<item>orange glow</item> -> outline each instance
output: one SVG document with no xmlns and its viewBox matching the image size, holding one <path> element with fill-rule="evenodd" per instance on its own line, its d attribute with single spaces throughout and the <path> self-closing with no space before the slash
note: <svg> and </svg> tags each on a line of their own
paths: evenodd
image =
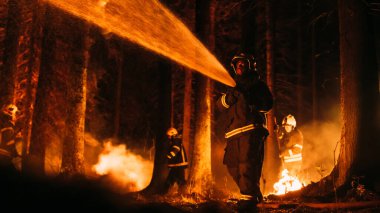
<svg viewBox="0 0 380 213">
<path fill-rule="evenodd" d="M 289 176 L 289 173 L 287 169 L 284 169 L 282 172 L 282 177 L 278 182 L 274 184 L 275 194 L 278 195 L 286 194 L 287 192 L 294 191 L 301 189 L 303 186 L 297 177 Z"/>
<path fill-rule="evenodd" d="M 148 185 L 152 175 L 153 169 L 153 163 L 142 158 L 141 156 L 134 154 L 127 150 L 125 145 L 113 146 L 111 142 L 106 142 L 103 150 L 99 157 L 99 161 L 93 168 L 97 174 L 102 175 L 109 175 L 113 180 L 127 191 L 137 191 L 142 189 Z"/>
<path fill-rule="evenodd" d="M 195 36 L 191 32 L 183 23 L 157 0 L 61 0 L 44 0 L 49 3 L 63 10 L 88 21 L 98 26 L 108 32 L 111 32 L 118 35 L 177 62 L 192 69 L 196 70 L 205 75 L 213 79 L 230 86 L 235 86 L 235 83 L 223 66 L 219 62 Z"/>
</svg>

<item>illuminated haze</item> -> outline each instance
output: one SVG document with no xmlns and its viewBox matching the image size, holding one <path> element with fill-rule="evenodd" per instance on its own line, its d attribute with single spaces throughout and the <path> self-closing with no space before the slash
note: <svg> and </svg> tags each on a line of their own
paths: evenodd
<svg viewBox="0 0 380 213">
<path fill-rule="evenodd" d="M 339 143 L 341 131 L 341 127 L 339 123 L 336 118 L 336 121 L 322 122 L 317 122 L 316 126 L 311 125 L 313 124 L 303 125 L 300 129 L 304 136 L 303 162 L 302 169 L 303 173 L 300 174 L 301 180 L 307 183 L 319 181 L 322 177 L 329 175 L 334 167 L 339 156 L 340 148 Z M 316 127 L 315 129 L 312 127 Z"/>
</svg>

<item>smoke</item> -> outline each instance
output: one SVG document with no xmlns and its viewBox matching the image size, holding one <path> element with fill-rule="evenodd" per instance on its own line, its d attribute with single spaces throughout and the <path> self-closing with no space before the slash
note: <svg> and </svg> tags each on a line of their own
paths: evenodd
<svg viewBox="0 0 380 213">
<path fill-rule="evenodd" d="M 339 144 L 341 132 L 341 127 L 338 119 L 333 121 L 321 122 L 317 122 L 304 125 L 299 128 L 302 133 L 304 137 L 303 154 L 303 163 L 301 173 L 299 176 L 302 181 L 307 184 L 311 182 L 317 182 L 322 178 L 330 174 L 335 165 L 337 160 L 339 156 L 340 148 L 340 144 Z"/>
</svg>

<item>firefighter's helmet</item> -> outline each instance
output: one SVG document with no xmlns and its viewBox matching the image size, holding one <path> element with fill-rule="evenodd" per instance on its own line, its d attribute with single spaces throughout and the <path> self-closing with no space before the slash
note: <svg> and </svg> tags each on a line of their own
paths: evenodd
<svg viewBox="0 0 380 213">
<path fill-rule="evenodd" d="M 282 121 L 282 125 L 285 125 L 283 126 L 287 125 L 292 126 L 294 129 L 296 126 L 296 121 L 294 116 L 290 114 L 285 117 L 284 118 Z"/>
<path fill-rule="evenodd" d="M 170 127 L 167 131 L 166 133 L 168 137 L 170 137 L 174 136 L 178 134 L 178 132 L 174 127 Z"/>
<path fill-rule="evenodd" d="M 248 71 L 257 71 L 257 65 L 255 57 L 252 55 L 251 55 L 244 53 L 240 53 L 236 55 L 232 58 L 231 63 L 232 64 L 230 64 L 234 72 L 234 74 L 238 74 L 236 72 L 236 65 L 238 61 L 243 61 L 247 62 L 248 66 Z"/>
<path fill-rule="evenodd" d="M 6 114 L 12 117 L 16 117 L 15 116 L 18 110 L 17 106 L 16 106 L 13 104 L 8 104 L 4 106 L 2 110 L 4 114 Z"/>
</svg>

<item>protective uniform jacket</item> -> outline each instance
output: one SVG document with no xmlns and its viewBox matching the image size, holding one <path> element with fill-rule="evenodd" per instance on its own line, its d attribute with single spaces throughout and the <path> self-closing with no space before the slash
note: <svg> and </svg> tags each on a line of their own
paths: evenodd
<svg viewBox="0 0 380 213">
<path fill-rule="evenodd" d="M 168 161 L 168 167 L 186 167 L 188 166 L 188 162 L 185 150 L 182 144 L 182 138 L 178 137 L 173 137 L 170 139 L 169 152 L 167 155 Z"/>
<path fill-rule="evenodd" d="M 226 94 L 222 95 L 220 99 L 217 101 L 217 105 L 218 109 L 222 111 L 226 111 L 227 115 L 227 127 L 225 131 L 225 138 L 229 138 L 251 130 L 258 126 L 265 126 L 266 124 L 265 112 L 269 111 L 272 108 L 273 102 L 272 94 L 270 93 L 269 89 L 265 83 L 259 80 L 257 80 L 252 84 L 245 90 L 241 90 L 234 88 L 233 89 L 234 96 L 237 98 L 236 103 L 231 106 L 227 104 L 226 99 Z"/>
<path fill-rule="evenodd" d="M 278 138 L 280 145 L 280 156 L 285 164 L 286 163 L 298 162 L 302 161 L 303 138 L 303 136 L 301 132 L 296 128 L 292 130 L 292 131 L 288 133 L 284 130 L 281 128 L 278 134 Z"/>
<path fill-rule="evenodd" d="M 15 127 L 10 116 L 7 115 L 2 113 L 0 116 L 0 155 L 5 156 L 11 158 L 15 156 L 16 156 L 15 142 L 20 138 L 16 138 L 15 131 Z"/>
<path fill-rule="evenodd" d="M 225 137 L 227 141 L 226 153 L 224 157 L 223 163 L 229 165 L 235 165 L 233 166 L 253 158 L 251 157 L 259 153 L 252 153 L 257 145 L 242 144 L 236 140 L 240 137 L 240 141 L 247 141 L 244 143 L 255 143 L 255 141 L 265 139 L 268 134 L 266 127 L 266 120 L 265 113 L 271 109 L 273 104 L 273 98 L 269 89 L 265 83 L 258 79 L 252 79 L 242 87 L 237 86 L 232 92 L 237 101 L 233 104 L 229 105 L 226 96 L 232 91 L 229 91 L 225 94 L 221 96 L 217 102 L 217 106 L 220 111 L 224 112 L 227 117 L 226 122 Z M 242 153 L 242 149 L 245 145 L 252 150 Z"/>
</svg>

